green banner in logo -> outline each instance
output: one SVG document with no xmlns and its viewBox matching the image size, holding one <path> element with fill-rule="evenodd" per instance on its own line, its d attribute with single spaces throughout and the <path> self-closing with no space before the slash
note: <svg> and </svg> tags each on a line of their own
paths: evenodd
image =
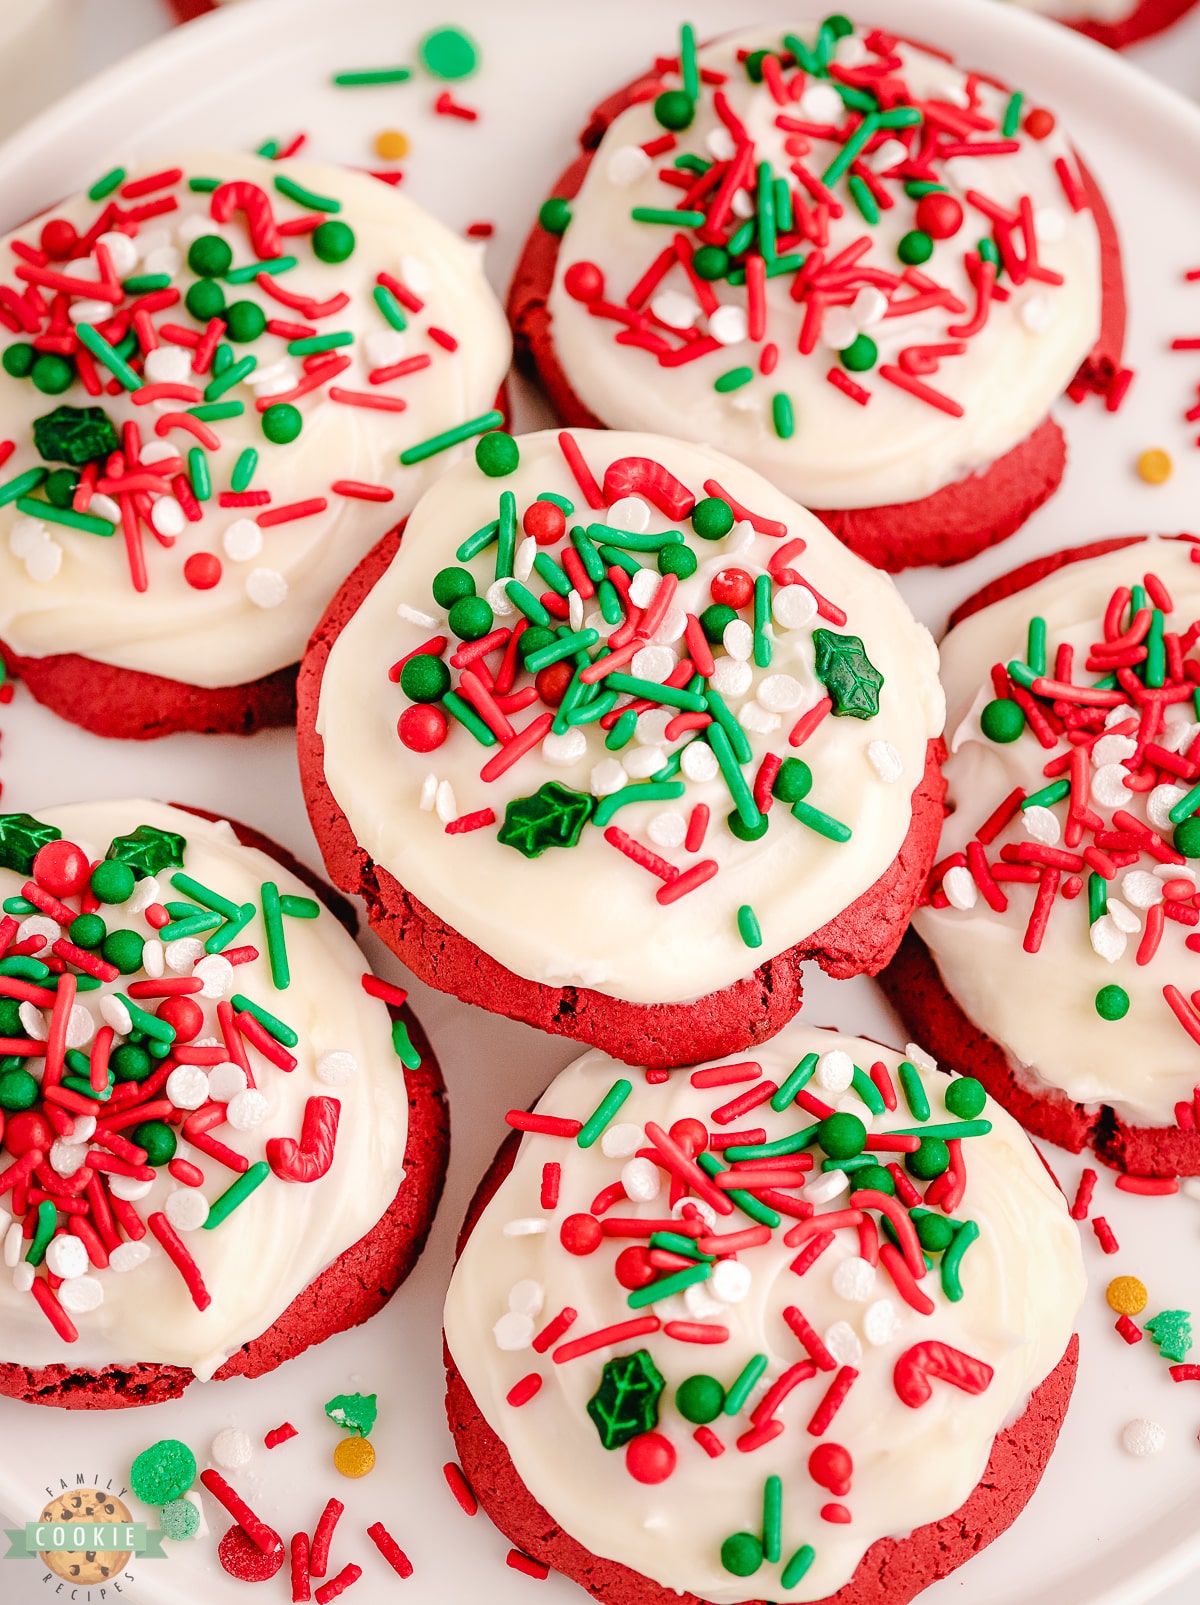
<svg viewBox="0 0 1200 1605">
<path fill-rule="evenodd" d="M 142 1558 L 166 1558 L 162 1547 L 163 1533 L 158 1529 L 148 1529 L 145 1523 L 54 1519 L 27 1523 L 24 1529 L 4 1529 L 10 1547 L 3 1558 L 34 1558 L 41 1552 L 110 1552 L 131 1551 Z"/>
</svg>

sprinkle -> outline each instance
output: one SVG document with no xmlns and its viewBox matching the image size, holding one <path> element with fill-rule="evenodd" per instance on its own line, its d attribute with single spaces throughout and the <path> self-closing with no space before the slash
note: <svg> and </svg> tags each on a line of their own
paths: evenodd
<svg viewBox="0 0 1200 1605">
<path fill-rule="evenodd" d="M 1103 1251 L 1107 1256 L 1119 1252 L 1119 1245 L 1104 1216 L 1094 1216 L 1092 1220 L 1093 1229 Z"/>
<path fill-rule="evenodd" d="M 403 1581 L 413 1574 L 413 1567 L 407 1556 L 381 1522 L 377 1521 L 366 1529 L 367 1534 L 372 1540 L 383 1557 Z"/>
<path fill-rule="evenodd" d="M 568 1342 L 555 1349 L 552 1357 L 555 1363 L 559 1364 L 606 1347 L 657 1331 L 662 1326 L 658 1317 L 652 1315 L 640 1317 L 604 1328 L 586 1336 Z"/>
<path fill-rule="evenodd" d="M 739 934 L 744 944 L 748 947 L 753 949 L 762 946 L 762 936 L 758 921 L 752 908 L 748 905 L 740 905 L 737 914 L 737 922 Z"/>
<path fill-rule="evenodd" d="M 356 87 L 381 85 L 405 82 L 411 78 L 411 70 L 403 67 L 346 71 L 333 75 L 332 81 L 334 85 L 341 87 Z"/>
<path fill-rule="evenodd" d="M 284 1422 L 278 1427 L 268 1432 L 264 1438 L 264 1444 L 267 1449 L 272 1449 L 298 1435 L 297 1429 L 289 1422 Z"/>
<path fill-rule="evenodd" d="M 478 1510 L 478 1502 L 466 1479 L 461 1467 L 451 1461 L 443 1466 L 443 1474 L 450 1489 L 460 1507 L 467 1516 L 474 1516 Z"/>
<path fill-rule="evenodd" d="M 585 1149 L 591 1147 L 610 1123 L 632 1091 L 632 1083 L 622 1078 L 614 1083 L 595 1110 L 581 1126 L 576 1136 L 578 1146 Z"/>
</svg>

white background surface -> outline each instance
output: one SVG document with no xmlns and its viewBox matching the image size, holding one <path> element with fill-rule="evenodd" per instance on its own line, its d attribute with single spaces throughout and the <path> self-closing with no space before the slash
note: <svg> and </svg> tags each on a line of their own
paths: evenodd
<svg viewBox="0 0 1200 1605">
<path fill-rule="evenodd" d="M 33 1519 L 58 1475 L 124 1476 L 133 1454 L 160 1435 L 184 1437 L 200 1455 L 220 1426 L 239 1425 L 256 1438 L 288 1417 L 302 1435 L 232 1478 L 263 1516 L 285 1534 L 312 1525 L 331 1494 L 346 1502 L 331 1571 L 354 1559 L 365 1568 L 350 1605 L 401 1597 L 420 1605 L 479 1598 L 502 1604 L 577 1605 L 585 1596 L 561 1578 L 538 1584 L 503 1567 L 506 1544 L 482 1517 L 466 1522 L 437 1474 L 453 1451 L 442 1417 L 439 1309 L 462 1208 L 502 1134 L 502 1110 L 529 1101 L 573 1054 L 569 1046 L 414 986 L 414 1001 L 434 1041 L 450 1086 L 455 1138 L 450 1183 L 428 1253 L 389 1311 L 258 1382 L 218 1384 L 156 1409 L 84 1417 L 0 1401 L 0 1510 L 11 1523 Z M 485 71 L 459 92 L 485 114 L 478 127 L 427 116 L 429 80 L 383 91 L 335 92 L 325 86 L 329 70 L 411 60 L 422 27 L 449 20 L 442 6 L 404 9 L 387 0 L 296 0 L 293 11 L 259 0 L 240 14 L 178 36 L 152 68 L 132 63 L 119 90 L 105 83 L 0 151 L 0 226 L 8 226 L 120 160 L 204 145 L 246 146 L 308 129 L 312 154 L 371 166 L 370 136 L 391 125 L 411 135 L 405 188 L 456 226 L 484 217 L 501 222 L 488 256 L 494 282 L 502 289 L 528 220 L 566 157 L 587 107 L 673 42 L 677 7 L 608 0 L 598 29 L 596 7 L 461 0 L 452 12 L 483 44 Z M 1200 263 L 1200 118 L 1130 75 L 1102 51 L 979 0 L 874 0 L 871 18 L 938 39 L 1063 111 L 1112 201 L 1126 245 L 1132 317 L 1128 359 L 1140 375 L 1121 415 L 1066 409 L 1072 456 L 1064 489 L 1014 540 L 961 569 L 903 579 L 914 608 L 936 629 L 955 600 L 1037 552 L 1119 531 L 1194 528 L 1200 501 L 1200 454 L 1181 416 L 1200 382 L 1200 358 L 1164 354 L 1170 335 L 1200 332 L 1200 285 L 1184 288 L 1180 270 Z M 1114 1336 L 1102 1291 L 1111 1275 L 1130 1271 L 1149 1284 L 1151 1309 L 1200 1307 L 1200 1204 L 1121 1196 L 1102 1178 L 1095 1207 L 1112 1222 L 1123 1252 L 1106 1260 L 1087 1229 L 1084 1249 L 1094 1281 L 1083 1321 L 1084 1356 L 1075 1403 L 1041 1491 L 1012 1532 L 924 1597 L 928 1605 L 1130 1605 L 1168 1587 L 1161 1605 L 1193 1603 L 1198 1583 L 1180 1580 L 1199 1559 L 1200 1389 L 1173 1386 L 1149 1340 L 1130 1351 Z M 6 809 L 102 795 L 161 795 L 240 815 L 315 862 L 286 731 L 244 741 L 179 737 L 145 746 L 101 742 L 52 719 L 21 694 L 1 715 L 0 773 Z M 219 1570 L 212 1537 L 141 1566 L 123 1597 L 141 1605 L 223 1604 L 252 1597 Z M 82 65 L 93 72 L 166 29 L 159 0 L 70 0 L 83 6 Z M 336 1476 L 329 1459 L 339 1435 L 322 1417 L 323 1400 L 353 1387 L 380 1393 L 377 1470 L 357 1485 Z M 810 968 L 806 981 L 808 1018 L 894 1039 L 897 1028 L 870 982 L 831 984 Z M 1132 58 L 1184 91 L 1200 95 L 1200 10 L 1167 37 L 1138 48 Z M 687 9 L 703 35 L 740 20 L 790 15 L 778 0 L 748 6 L 702 0 Z M 1120 1427 L 1141 1414 L 1169 1427 L 1168 1447 L 1153 1461 L 1133 1462 L 1118 1447 Z M 41 1567 L 0 1562 L 0 1605 L 66 1598 L 40 1585 Z M 381 1517 L 411 1556 L 417 1573 L 403 1585 L 386 1569 L 362 1530 Z M 1151 491 L 1132 472 L 1145 446 L 1166 447 L 1177 463 L 1169 484 Z M 1054 1155 L 1065 1188 L 1072 1194 L 1082 1161 Z M 367 950 L 381 972 L 398 978 L 399 966 L 370 940 Z M 258 1597 L 286 1600 L 285 1572 Z M 526 400 L 519 423 L 539 421 Z M 6 66 L 30 77 L 15 53 Z"/>
</svg>

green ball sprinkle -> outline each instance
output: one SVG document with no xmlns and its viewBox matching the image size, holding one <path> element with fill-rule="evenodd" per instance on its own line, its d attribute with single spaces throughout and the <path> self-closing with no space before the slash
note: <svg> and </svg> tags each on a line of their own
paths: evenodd
<svg viewBox="0 0 1200 1605">
<path fill-rule="evenodd" d="M 84 914 L 76 917 L 68 927 L 69 940 L 78 947 L 91 950 L 99 948 L 107 937 L 107 926 L 103 918 L 95 914 Z"/>
<path fill-rule="evenodd" d="M 730 831 L 737 839 L 745 841 L 753 841 L 761 839 L 767 832 L 769 825 L 769 820 L 766 815 L 760 815 L 758 822 L 752 827 L 746 824 L 739 813 L 735 810 L 728 815 L 726 822 Z"/>
<path fill-rule="evenodd" d="M 569 201 L 565 197 L 551 196 L 541 205 L 538 215 L 539 224 L 546 232 L 556 235 L 562 235 L 566 230 L 571 220 L 572 213 Z"/>
<path fill-rule="evenodd" d="M 465 568 L 457 566 L 450 566 L 439 571 L 435 576 L 432 583 L 433 598 L 439 607 L 448 609 L 461 599 L 476 595 L 476 584 L 473 575 Z"/>
<path fill-rule="evenodd" d="M 719 246 L 705 245 L 695 251 L 692 262 L 693 269 L 698 277 L 706 281 L 714 281 L 724 278 L 730 267 L 729 253 Z"/>
<path fill-rule="evenodd" d="M 229 339 L 237 343 L 249 343 L 258 339 L 265 331 L 267 319 L 264 311 L 258 304 L 250 301 L 240 301 L 230 304 L 226 309 L 224 315 Z"/>
<path fill-rule="evenodd" d="M 132 974 L 141 968 L 144 944 L 143 938 L 135 932 L 128 930 L 118 930 L 110 933 L 103 942 L 102 956 L 109 963 L 114 965 L 124 975 Z"/>
<path fill-rule="evenodd" d="M 898 258 L 907 265 L 919 265 L 928 261 L 933 253 L 933 241 L 930 235 L 921 230 L 912 230 L 901 237 L 896 249 Z"/>
<path fill-rule="evenodd" d="M 663 128 L 673 131 L 681 131 L 689 128 L 694 119 L 695 107 L 691 98 L 683 89 L 674 89 L 665 91 L 658 95 L 653 104 L 654 116 Z"/>
<path fill-rule="evenodd" d="M 732 509 L 726 501 L 719 497 L 711 496 L 702 499 L 696 503 L 691 515 L 692 528 L 699 537 L 706 540 L 719 540 L 729 533 L 735 521 Z"/>
<path fill-rule="evenodd" d="M 112 905 L 124 903 L 133 893 L 136 881 L 135 871 L 127 864 L 116 859 L 102 861 L 93 871 L 90 878 L 90 887 L 94 895 L 103 903 Z"/>
<path fill-rule="evenodd" d="M 906 1167 L 911 1175 L 923 1180 L 931 1180 L 941 1175 L 950 1167 L 950 1154 L 946 1142 L 937 1137 L 924 1137 L 916 1151 L 905 1156 Z"/>
<path fill-rule="evenodd" d="M 431 76 L 447 81 L 462 80 L 477 71 L 479 56 L 478 48 L 469 35 L 457 28 L 443 27 L 432 30 L 423 37 L 418 46 L 418 53 L 421 64 Z"/>
<path fill-rule="evenodd" d="M 64 357 L 51 353 L 42 352 L 37 356 L 31 372 L 31 376 L 34 387 L 42 393 L 52 395 L 60 394 L 67 390 L 73 382 L 75 374 L 74 365 Z"/>
<path fill-rule="evenodd" d="M 185 1443 L 174 1439 L 163 1439 L 143 1450 L 133 1461 L 130 1474 L 130 1486 L 136 1497 L 147 1506 L 163 1506 L 180 1499 L 193 1485 L 198 1470 L 195 1456 Z"/>
<path fill-rule="evenodd" d="M 725 1539 L 721 1546 L 721 1561 L 725 1570 L 736 1576 L 749 1577 L 761 1567 L 763 1560 L 763 1548 L 759 1538 L 747 1532 L 739 1532 Z"/>
<path fill-rule="evenodd" d="M 402 692 L 414 702 L 429 703 L 438 701 L 450 689 L 451 677 L 449 669 L 441 659 L 428 653 L 423 653 L 410 658 L 401 669 L 400 684 Z"/>
<path fill-rule="evenodd" d="M 883 1166 L 876 1164 L 870 1164 L 857 1169 L 852 1176 L 852 1191 L 869 1189 L 892 1197 L 895 1193 L 895 1182 L 890 1172 Z"/>
<path fill-rule="evenodd" d="M 878 359 L 878 348 L 874 340 L 860 332 L 849 346 L 840 351 L 839 356 L 844 367 L 853 372 L 863 372 L 871 369 Z"/>
<path fill-rule="evenodd" d="M 184 297 L 186 311 L 199 322 L 206 324 L 213 318 L 221 315 L 225 308 L 225 294 L 220 284 L 211 279 L 202 278 L 190 286 Z"/>
<path fill-rule="evenodd" d="M 453 633 L 463 641 L 473 641 L 481 638 L 491 630 L 493 623 L 493 611 L 485 599 L 477 596 L 462 598 L 449 609 L 448 622 Z"/>
<path fill-rule="evenodd" d="M 757 49 L 748 53 L 743 63 L 748 79 L 753 83 L 757 84 L 763 82 L 763 64 L 766 57 L 772 53 L 765 49 Z"/>
<path fill-rule="evenodd" d="M 187 253 L 187 267 L 200 278 L 210 279 L 220 277 L 229 271 L 233 260 L 233 250 L 224 238 L 218 235 L 202 235 L 193 240 Z"/>
<path fill-rule="evenodd" d="M 983 735 L 997 744 L 1006 744 L 1017 740 L 1025 729 L 1025 715 L 1017 703 L 1007 698 L 990 700 L 981 711 L 980 722 Z"/>
<path fill-rule="evenodd" d="M 737 612 L 727 605 L 713 603 L 699 614 L 699 621 L 709 642 L 716 644 L 721 642 L 725 628 L 739 617 Z"/>
<path fill-rule="evenodd" d="M 59 468 L 51 471 L 44 482 L 42 488 L 51 504 L 59 509 L 65 509 L 71 506 L 79 477 L 72 469 Z"/>
<path fill-rule="evenodd" d="M 330 264 L 337 264 L 347 260 L 354 252 L 356 244 L 355 231 L 346 223 L 337 219 L 325 221 L 316 228 L 312 236 L 313 251 L 320 261 Z"/>
<path fill-rule="evenodd" d="M 24 378 L 29 376 L 37 359 L 37 350 L 29 343 L 15 342 L 6 347 L 0 359 L 4 369 L 11 377 Z"/>
<path fill-rule="evenodd" d="M 1174 847 L 1187 858 L 1200 858 L 1200 816 L 1193 815 L 1176 825 L 1173 835 Z"/>
<path fill-rule="evenodd" d="M 516 440 L 503 430 L 492 430 L 480 437 L 475 446 L 475 459 L 478 467 L 486 476 L 495 478 L 504 477 L 517 470 L 520 454 Z"/>
<path fill-rule="evenodd" d="M 39 1084 L 32 1074 L 23 1069 L 9 1069 L 0 1074 L 0 1109 L 8 1111 L 23 1111 L 31 1108 L 39 1097 Z"/>
<path fill-rule="evenodd" d="M 812 771 L 806 762 L 800 759 L 790 757 L 784 759 L 773 783 L 772 792 L 780 801 L 791 804 L 801 800 L 808 795 L 813 783 Z"/>
<path fill-rule="evenodd" d="M 675 1405 L 684 1419 L 696 1425 L 705 1425 L 717 1419 L 724 1407 L 727 1392 L 718 1380 L 708 1375 L 698 1374 L 687 1378 L 676 1388 Z"/>
<path fill-rule="evenodd" d="M 944 1100 L 947 1111 L 959 1119 L 974 1119 L 980 1116 L 986 1104 L 987 1094 L 982 1084 L 974 1077 L 960 1077 L 951 1081 L 946 1091 Z"/>
<path fill-rule="evenodd" d="M 261 422 L 262 433 L 267 440 L 275 444 L 289 444 L 300 435 L 303 424 L 302 416 L 299 410 L 289 403 L 276 403 L 266 409 L 262 415 Z"/>
<path fill-rule="evenodd" d="M 868 1131 L 860 1118 L 848 1112 L 838 1112 L 819 1123 L 818 1140 L 821 1147 L 831 1159 L 847 1159 L 857 1157 L 864 1150 Z"/>
<path fill-rule="evenodd" d="M 686 543 L 678 542 L 660 548 L 657 557 L 657 567 L 661 575 L 674 574 L 682 580 L 690 577 L 695 573 L 698 566 L 698 559 L 695 553 Z"/>
<path fill-rule="evenodd" d="M 194 1537 L 199 1528 L 200 1516 L 197 1506 L 187 1499 L 181 1498 L 167 1503 L 160 1512 L 159 1522 L 164 1538 L 174 1541 L 184 1541 Z"/>
<path fill-rule="evenodd" d="M 127 1041 L 111 1053 L 110 1064 L 118 1079 L 139 1082 L 147 1078 L 152 1068 L 152 1062 L 148 1053 L 141 1047 Z"/>
<path fill-rule="evenodd" d="M 850 36 L 854 30 L 854 24 L 845 14 L 832 14 L 824 20 L 823 25 L 837 39 Z"/>
<path fill-rule="evenodd" d="M 175 1156 L 177 1141 L 173 1129 L 164 1122 L 155 1120 L 142 1123 L 135 1127 L 130 1135 L 132 1141 L 146 1151 L 147 1157 L 146 1164 L 158 1167 L 166 1165 Z M 191 1485 L 194 1471 L 181 1492 Z M 148 1503 L 158 1503 L 147 1499 Z"/>
<path fill-rule="evenodd" d="M 0 1036 L 7 1037 L 16 1037 L 26 1035 L 20 1021 L 20 1001 L 14 998 L 0 997 Z"/>
<path fill-rule="evenodd" d="M 1108 1021 L 1115 1021 L 1124 1018 L 1130 1007 L 1130 999 L 1128 994 L 1120 985 L 1110 984 L 1101 988 L 1097 993 L 1095 999 L 1095 1008 L 1098 1015 Z"/>
<path fill-rule="evenodd" d="M 553 644 L 557 639 L 553 630 L 540 626 L 532 626 L 520 635 L 518 649 L 524 658 L 546 646 Z"/>
<path fill-rule="evenodd" d="M 948 1248 L 955 1234 L 955 1229 L 944 1216 L 931 1213 L 914 1217 L 914 1223 L 918 1239 L 922 1248 L 931 1252 L 941 1253 Z"/>
</svg>

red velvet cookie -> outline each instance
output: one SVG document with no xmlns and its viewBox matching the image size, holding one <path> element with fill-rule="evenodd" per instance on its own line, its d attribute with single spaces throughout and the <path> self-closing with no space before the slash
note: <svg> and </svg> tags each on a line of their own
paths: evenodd
<svg viewBox="0 0 1200 1605">
<path fill-rule="evenodd" d="M 0 1394 L 68 1408 L 117 1409 L 177 1397 L 195 1377 L 256 1376 L 377 1312 L 413 1267 L 432 1223 L 448 1159 L 448 1118 L 437 1060 L 401 992 L 362 974 L 352 907 L 262 834 L 200 811 L 134 802 L 0 817 L 0 878 L 9 897 L 31 873 L 36 912 L 1 926 L 0 1018 L 10 1056 L 0 1057 L 0 1171 L 17 1184 L 4 1201 L 19 1217 L 6 1231 L 19 1255 L 0 1288 L 0 1329 L 5 1335 Z M 62 1101 L 24 1097 L 24 1069 L 50 1011 L 51 1038 L 40 1051 L 51 1066 L 54 1012 L 37 957 L 24 957 L 61 905 L 83 907 L 59 943 L 67 977 L 79 987 L 67 1024 L 65 1063 L 42 1076 L 61 1075 Z M 291 1009 L 284 974 L 306 994 L 308 1029 L 300 1038 L 279 1017 Z M 86 1214 L 45 1211 L 39 1196 L 86 1199 Z M 275 870 L 259 894 L 271 920 L 235 894 Z M 106 1061 L 114 1078 L 107 1100 L 93 1099 L 92 1064 L 103 1081 Z M 90 1313 L 102 1303 L 113 1324 L 101 1339 Z M 162 909 L 161 901 L 183 892 L 195 912 Z M 257 1314 L 236 1285 L 253 1277 Z M 203 928 L 194 936 L 172 934 L 186 921 Z M 21 1239 L 21 1216 L 34 1222 L 33 1239 Z"/>
<path fill-rule="evenodd" d="M 960 73 L 939 55 L 876 30 L 809 42 L 761 30 L 703 48 L 698 99 L 679 86 L 681 57 L 669 58 L 599 105 L 581 136 L 582 152 L 563 173 L 529 237 L 508 295 L 518 354 L 532 361 L 561 421 L 576 426 L 648 427 L 665 415 L 679 434 L 720 442 L 810 508 L 854 550 L 887 569 L 959 562 L 1011 534 L 1058 488 L 1066 443 L 1048 408 L 1063 390 L 1108 392 L 1119 381 L 1125 307 L 1117 234 L 1100 191 L 1042 107 L 1013 120 L 1008 93 L 985 75 Z M 857 94 L 885 80 L 889 105 L 910 106 L 918 132 L 879 128 L 867 152 L 893 141 L 881 166 L 855 161 L 848 192 L 837 148 L 858 124 L 855 112 L 831 114 L 830 50 L 839 86 Z M 763 161 L 774 175 L 773 204 L 764 213 L 752 177 Z M 975 142 L 986 148 L 967 176 L 953 165 Z M 1014 248 L 1015 230 L 1027 232 L 1025 261 Z M 760 292 L 755 263 L 772 259 Z M 1003 264 L 993 294 L 992 259 Z M 985 255 L 970 248 L 983 230 Z M 904 90 L 906 72 L 924 87 Z"/>
<path fill-rule="evenodd" d="M 657 1066 L 737 1050 L 774 1034 L 800 1006 L 800 962 L 813 958 L 835 977 L 878 971 L 896 947 L 928 863 L 940 812 L 940 698 L 922 630 L 907 616 L 890 583 L 845 552 L 816 521 L 727 459 L 659 438 L 603 432 L 566 442 L 592 462 L 599 507 L 568 515 L 593 521 L 555 559 L 527 533 L 539 566 L 522 582 L 491 582 L 483 566 L 443 566 L 485 518 L 497 486 L 467 466 L 446 476 L 410 519 L 403 541 L 389 535 L 344 586 L 312 639 L 300 679 L 299 760 L 310 816 L 332 880 L 366 899 L 370 924 L 420 978 L 477 1005 Z M 582 650 L 602 637 L 641 676 L 594 674 L 605 700 L 557 735 L 565 684 L 545 677 L 564 653 L 544 626 L 529 623 L 546 641 L 523 674 L 516 666 L 527 618 L 507 601 L 506 585 L 530 611 L 579 605 L 551 588 L 538 600 L 530 590 L 570 572 L 590 593 L 580 614 Z M 567 525 L 553 499 L 585 499 L 553 434 L 516 442 L 512 517 Z M 655 543 L 686 555 L 628 574 L 609 555 L 600 561 L 647 600 L 645 609 L 628 599 L 616 630 L 600 616 L 577 551 L 649 555 Z M 687 532 L 615 529 L 666 521 L 635 489 L 665 475 L 688 497 Z M 452 668 L 480 662 L 514 720 L 502 744 L 480 745 L 477 705 L 494 721 L 500 705 L 472 671 L 451 691 Z M 764 600 L 774 585 L 771 674 L 752 668 L 751 577 Z M 514 810 L 547 819 L 545 798 L 571 823 L 563 840 L 520 838 L 536 852 L 515 851 Z M 714 709 L 731 744 L 692 749 L 710 714 L 671 720 L 694 707 Z M 484 631 L 485 655 L 466 637 L 454 653 L 446 646 L 457 625 Z M 882 703 L 874 715 L 875 653 L 888 655 Z M 805 540 L 804 576 L 783 566 Z M 711 694 L 678 689 L 699 671 Z M 825 624 L 808 636 L 818 592 Z M 832 699 L 813 664 L 815 640 Z M 460 611 L 468 585 L 477 621 Z M 426 748 L 425 721 L 440 740 Z"/>
<path fill-rule="evenodd" d="M 1200 1033 L 1189 980 L 1196 922 L 1200 732 L 1194 718 L 1195 619 L 1200 616 L 1200 579 L 1191 538 L 1105 540 L 1038 559 L 989 585 L 956 610 L 941 653 L 949 704 L 948 817 L 924 905 L 881 982 L 912 1034 L 952 1069 L 966 1066 L 1032 1132 L 1077 1152 L 1089 1145 L 1105 1163 L 1138 1175 L 1200 1173 L 1200 1143 L 1193 1100 L 1195 1045 Z"/>
</svg>

